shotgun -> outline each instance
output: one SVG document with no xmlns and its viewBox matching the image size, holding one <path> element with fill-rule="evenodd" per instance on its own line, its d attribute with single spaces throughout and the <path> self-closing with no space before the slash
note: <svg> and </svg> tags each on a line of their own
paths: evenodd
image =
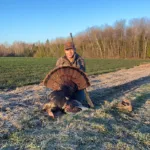
<svg viewBox="0 0 150 150">
<path fill-rule="evenodd" d="M 85 92 L 86 99 L 88 103 L 91 108 L 94 108 L 94 105 L 86 89 L 84 89 L 84 94 Z M 74 45 L 74 43 L 72 33 L 70 33 L 71 40 Z"/>
</svg>

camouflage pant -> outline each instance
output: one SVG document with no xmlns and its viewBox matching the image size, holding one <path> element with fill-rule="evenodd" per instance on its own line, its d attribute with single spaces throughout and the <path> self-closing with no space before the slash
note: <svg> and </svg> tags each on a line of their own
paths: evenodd
<svg viewBox="0 0 150 150">
<path fill-rule="evenodd" d="M 83 104 L 85 104 L 85 99 L 86 101 L 85 97 L 86 99 L 85 95 L 84 90 L 79 90 L 73 94 L 72 99 L 75 99 L 79 101 Z"/>
</svg>

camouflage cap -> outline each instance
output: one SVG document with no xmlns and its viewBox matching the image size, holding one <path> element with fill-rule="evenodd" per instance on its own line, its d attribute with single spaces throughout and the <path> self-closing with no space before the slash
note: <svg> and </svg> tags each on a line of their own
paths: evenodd
<svg viewBox="0 0 150 150">
<path fill-rule="evenodd" d="M 75 48 L 74 44 L 71 42 L 66 42 L 64 45 L 64 49 L 66 50 L 73 49 Z"/>
</svg>

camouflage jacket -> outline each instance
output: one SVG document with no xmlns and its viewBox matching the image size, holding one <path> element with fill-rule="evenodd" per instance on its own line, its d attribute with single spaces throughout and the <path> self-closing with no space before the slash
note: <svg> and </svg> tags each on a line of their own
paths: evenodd
<svg viewBox="0 0 150 150">
<path fill-rule="evenodd" d="M 71 66 L 76 67 L 80 69 L 85 72 L 85 63 L 83 58 L 76 53 L 75 52 L 74 61 L 72 62 L 70 62 L 67 58 L 66 56 L 61 57 L 57 60 L 56 65 L 56 67 L 65 66 Z"/>
</svg>

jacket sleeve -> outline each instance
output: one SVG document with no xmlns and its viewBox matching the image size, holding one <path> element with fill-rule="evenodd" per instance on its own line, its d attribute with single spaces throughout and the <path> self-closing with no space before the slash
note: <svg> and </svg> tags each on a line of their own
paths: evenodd
<svg viewBox="0 0 150 150">
<path fill-rule="evenodd" d="M 63 60 L 62 62 L 62 58 L 59 58 L 56 63 L 56 67 L 58 67 L 62 66 Z"/>
<path fill-rule="evenodd" d="M 86 71 L 85 62 L 83 58 L 80 58 L 79 61 L 80 67 L 79 67 L 84 73 Z"/>
</svg>

